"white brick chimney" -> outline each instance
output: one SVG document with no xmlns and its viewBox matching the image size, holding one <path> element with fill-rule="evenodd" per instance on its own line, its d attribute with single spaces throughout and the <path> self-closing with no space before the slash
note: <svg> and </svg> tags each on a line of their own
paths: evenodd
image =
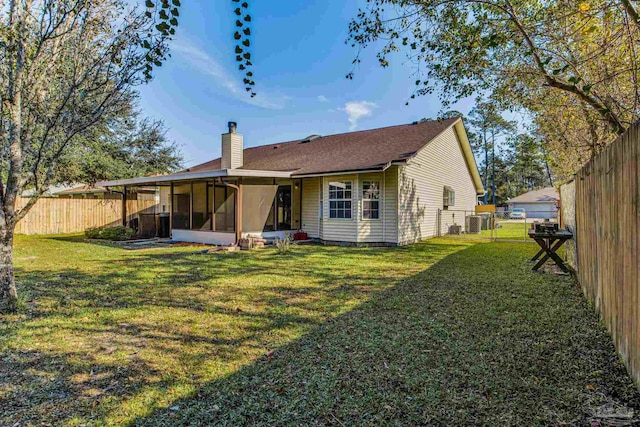
<svg viewBox="0 0 640 427">
<path fill-rule="evenodd" d="M 236 133 L 237 123 L 235 122 L 228 122 L 229 132 L 222 134 L 222 146 L 221 169 L 233 169 L 241 167 L 243 164 L 243 136 Z"/>
</svg>

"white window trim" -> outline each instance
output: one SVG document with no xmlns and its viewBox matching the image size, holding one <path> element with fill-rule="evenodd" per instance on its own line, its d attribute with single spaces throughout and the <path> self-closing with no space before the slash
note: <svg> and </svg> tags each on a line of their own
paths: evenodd
<svg viewBox="0 0 640 427">
<path fill-rule="evenodd" d="M 450 207 L 455 207 L 456 197 L 454 188 L 449 186 L 444 186 L 443 191 L 443 209 L 447 209 Z M 444 195 L 445 191 L 447 194 L 446 201 L 446 205 L 445 203 L 445 199 Z M 451 203 L 451 194 L 453 194 L 453 203 Z"/>
<path fill-rule="evenodd" d="M 327 206 L 327 220 L 334 221 L 354 221 L 358 217 L 353 215 L 353 204 L 354 184 L 353 180 L 335 180 L 327 183 L 327 196 L 326 200 Z M 331 199 L 330 190 L 331 182 L 338 182 L 349 183 L 351 188 L 351 198 L 347 199 Z M 350 207 L 351 214 L 350 218 L 331 218 L 331 209 L 330 204 L 333 200 L 337 202 L 342 201 L 349 201 L 351 208 Z"/>
<path fill-rule="evenodd" d="M 381 181 L 378 179 L 367 179 L 361 181 L 360 192 L 361 196 L 361 200 L 360 219 L 363 221 L 382 221 L 382 200 Z M 364 182 L 378 182 L 378 199 L 364 199 Z M 378 218 L 364 218 L 364 201 L 378 201 Z"/>
</svg>

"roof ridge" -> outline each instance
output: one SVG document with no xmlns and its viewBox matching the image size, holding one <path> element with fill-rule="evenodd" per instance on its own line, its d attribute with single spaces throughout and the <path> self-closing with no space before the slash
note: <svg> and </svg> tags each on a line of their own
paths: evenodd
<svg viewBox="0 0 640 427">
<path fill-rule="evenodd" d="M 343 135 L 359 133 L 366 132 L 375 131 L 392 128 L 399 127 L 419 125 L 421 124 L 433 122 L 444 122 L 448 120 L 457 120 L 458 117 L 455 118 L 439 120 L 436 119 L 432 120 L 426 120 L 422 122 L 418 121 L 419 122 L 414 122 L 402 124 L 392 125 L 375 128 L 358 130 L 327 135 L 322 135 L 322 138 L 326 138 L 326 137 Z M 289 142 L 294 142 L 293 140 Z"/>
<path fill-rule="evenodd" d="M 452 117 L 454 118 L 423 120 L 425 121 L 393 125 L 376 128 L 345 132 L 327 135 L 323 135 L 318 139 L 311 143 L 315 145 L 320 144 L 330 138 L 337 137 L 343 137 L 346 135 L 353 135 L 368 132 L 374 132 L 396 128 L 404 128 L 414 126 L 426 125 L 436 123 L 444 123 L 448 125 L 454 124 L 461 118 L 457 117 Z M 262 150 L 272 147 L 286 146 L 296 143 L 300 143 L 304 138 L 294 140 L 278 142 L 250 147 L 244 147 L 243 152 L 261 149 Z M 188 171 L 194 168 L 204 166 L 205 164 L 212 163 L 221 159 L 221 156 L 185 168 L 183 171 Z"/>
<path fill-rule="evenodd" d="M 427 123 L 452 121 L 453 122 L 457 121 L 460 117 L 453 117 L 455 118 L 439 119 L 434 119 L 396 125 L 392 125 L 376 128 L 345 132 L 326 135 L 322 135 L 317 141 L 321 141 L 329 137 L 368 132 L 401 127 L 418 125 Z M 243 151 L 275 146 L 285 145 L 302 141 L 304 138 L 298 139 L 267 144 L 258 145 L 251 147 L 244 147 Z M 222 157 L 217 157 L 186 168 L 185 170 L 207 163 L 215 161 Z"/>
</svg>

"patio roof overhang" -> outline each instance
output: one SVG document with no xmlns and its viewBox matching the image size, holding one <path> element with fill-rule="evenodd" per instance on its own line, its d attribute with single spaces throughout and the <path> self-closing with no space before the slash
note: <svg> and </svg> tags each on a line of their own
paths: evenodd
<svg viewBox="0 0 640 427">
<path fill-rule="evenodd" d="M 196 172 L 187 172 L 164 175 L 133 178 L 109 181 L 97 182 L 95 185 L 99 187 L 138 186 L 139 185 L 154 185 L 159 186 L 164 185 L 168 185 L 173 182 L 203 180 L 216 178 L 231 177 L 250 177 L 273 178 L 290 178 L 293 172 L 291 171 L 250 170 L 246 169 L 222 169 Z"/>
</svg>

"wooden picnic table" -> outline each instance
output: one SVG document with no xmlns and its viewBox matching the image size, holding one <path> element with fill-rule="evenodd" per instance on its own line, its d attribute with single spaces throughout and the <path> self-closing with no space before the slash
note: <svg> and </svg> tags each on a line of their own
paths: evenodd
<svg viewBox="0 0 640 427">
<path fill-rule="evenodd" d="M 573 234 L 569 231 L 565 229 L 549 232 L 537 232 L 532 228 L 528 233 L 529 237 L 535 240 L 541 248 L 531 261 L 537 261 L 544 253 L 544 255 L 534 266 L 531 270 L 536 271 L 550 258 L 554 261 L 563 272 L 568 273 L 569 270 L 562 259 L 556 253 L 559 248 L 568 240 L 573 239 Z"/>
</svg>

